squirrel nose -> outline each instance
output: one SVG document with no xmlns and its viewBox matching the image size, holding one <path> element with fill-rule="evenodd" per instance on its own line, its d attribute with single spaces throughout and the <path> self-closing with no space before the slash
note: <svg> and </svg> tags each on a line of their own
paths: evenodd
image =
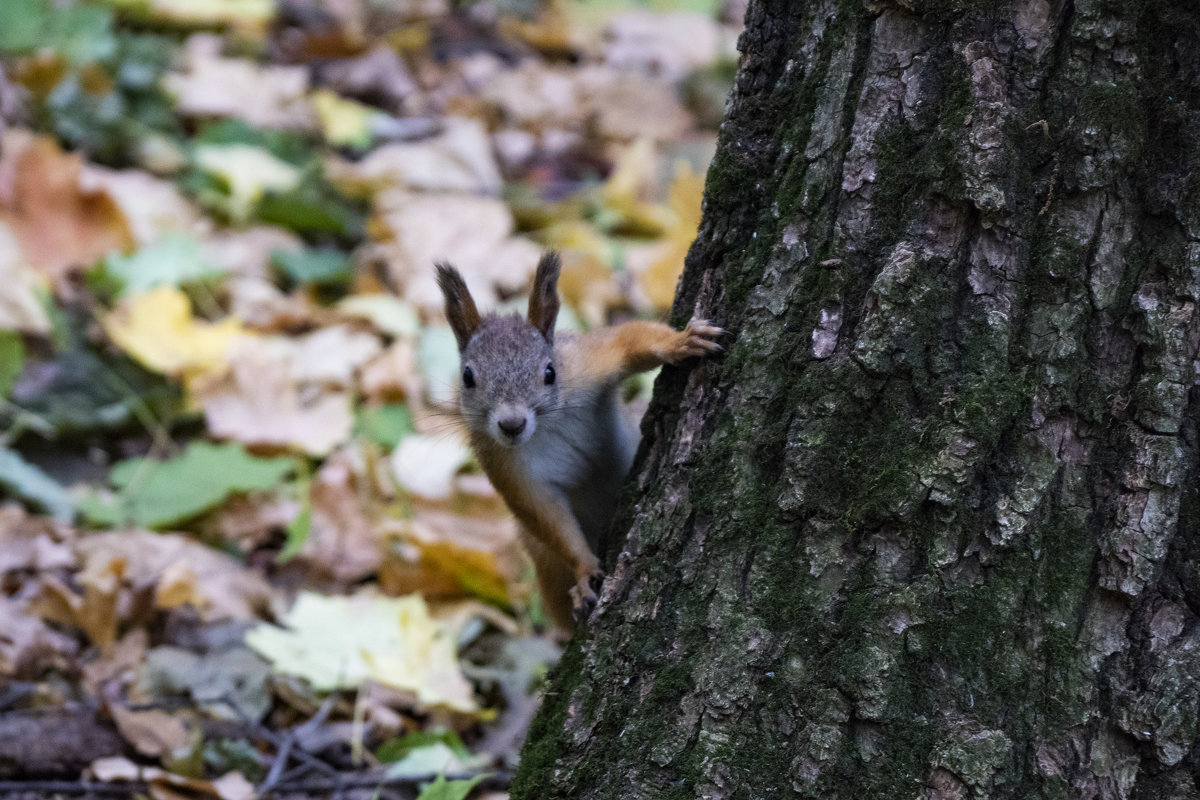
<svg viewBox="0 0 1200 800">
<path fill-rule="evenodd" d="M 514 438 L 520 435 L 526 427 L 527 422 L 525 416 L 511 416 L 498 419 L 497 424 L 501 431 L 505 434 Z"/>
</svg>

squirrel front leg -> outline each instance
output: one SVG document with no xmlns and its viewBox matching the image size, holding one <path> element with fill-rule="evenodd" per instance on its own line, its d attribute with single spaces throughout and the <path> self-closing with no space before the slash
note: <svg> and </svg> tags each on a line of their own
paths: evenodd
<svg viewBox="0 0 1200 800">
<path fill-rule="evenodd" d="M 706 320 L 692 319 L 681 332 L 663 323 L 646 321 L 631 321 L 581 335 L 573 345 L 572 356 L 579 373 L 587 378 L 587 383 L 604 383 L 617 382 L 635 373 L 647 371 L 666 364 L 674 364 L 686 358 L 721 352 L 724 348 L 714 340 L 726 332 Z"/>
<path fill-rule="evenodd" d="M 598 558 L 591 550 L 581 529 L 565 497 L 552 487 L 535 485 L 519 478 L 512 471 L 495 473 L 488 471 L 489 476 L 527 534 L 558 559 L 538 561 L 538 569 L 543 570 L 565 565 L 570 572 L 570 596 L 573 614 L 577 622 L 586 619 L 594 608 L 603 574 Z M 543 584 L 563 583 L 563 579 L 546 580 L 546 575 L 541 575 Z"/>
</svg>

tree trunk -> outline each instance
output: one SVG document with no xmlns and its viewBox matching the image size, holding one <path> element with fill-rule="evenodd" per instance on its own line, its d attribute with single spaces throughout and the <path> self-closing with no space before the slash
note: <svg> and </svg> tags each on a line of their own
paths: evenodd
<svg viewBox="0 0 1200 800">
<path fill-rule="evenodd" d="M 697 313 L 734 332 L 725 358 L 664 372 L 656 389 L 622 527 L 628 533 L 592 623 L 564 657 L 524 752 L 513 798 L 1196 798 L 1200 792 L 1200 520 L 1197 363 L 1200 337 L 1200 21 L 1197 3 L 1165 0 L 897 0 L 886 2 L 764 0 L 750 3 L 739 74 L 707 186 L 705 215 L 676 300 L 675 322 Z"/>
</svg>

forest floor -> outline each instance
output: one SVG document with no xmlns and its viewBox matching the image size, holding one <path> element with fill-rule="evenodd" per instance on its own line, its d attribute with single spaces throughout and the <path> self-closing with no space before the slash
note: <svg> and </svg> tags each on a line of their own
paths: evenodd
<svg viewBox="0 0 1200 800">
<path fill-rule="evenodd" d="M 584 329 L 632 316 L 663 318 L 699 220 L 701 189 L 735 66 L 741 4 L 724 2 L 341 0 L 6 0 L 0 61 L 0 797 L 300 798 L 305 797 L 501 798 L 559 642 L 543 616 L 511 519 L 468 452 L 451 412 L 459 361 L 432 275 L 435 258 L 456 264 L 484 308 L 520 309 L 541 250 L 563 252 L 564 325 Z M 647 379 L 629 388 L 632 403 L 649 394 Z"/>
</svg>

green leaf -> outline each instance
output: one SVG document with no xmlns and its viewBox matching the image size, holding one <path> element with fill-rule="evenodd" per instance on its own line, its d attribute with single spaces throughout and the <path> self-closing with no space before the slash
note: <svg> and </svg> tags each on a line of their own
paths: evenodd
<svg viewBox="0 0 1200 800">
<path fill-rule="evenodd" d="M 219 274 L 203 257 L 200 244 L 196 238 L 185 234 L 168 234 L 150 246 L 143 248 L 128 256 L 112 252 L 104 260 L 102 269 L 120 284 L 124 293 L 142 292 L 161 286 L 178 286 L 185 283 L 198 282 Z"/>
<path fill-rule="evenodd" d="M 476 786 L 491 774 L 484 773 L 467 780 L 461 780 L 447 781 L 443 775 L 439 775 L 435 781 L 426 785 L 418 796 L 417 800 L 464 800 Z"/>
<path fill-rule="evenodd" d="M 364 406 L 359 409 L 356 424 L 356 432 L 373 442 L 385 448 L 394 448 L 399 441 L 409 434 L 416 431 L 411 410 L 406 405 L 398 403 L 386 403 L 378 406 Z"/>
<path fill-rule="evenodd" d="M 163 461 L 141 458 L 129 459 L 114 466 L 108 479 L 118 493 L 110 501 L 94 494 L 80 504 L 82 512 L 93 522 L 112 525 L 128 522 L 147 528 L 162 528 L 182 522 L 219 505 L 233 493 L 270 489 L 295 468 L 294 460 L 286 457 L 258 458 L 250 455 L 239 445 L 192 442 L 180 457 Z"/>
<path fill-rule="evenodd" d="M 360 235 L 363 229 L 363 218 L 347 201 L 322 179 L 315 177 L 306 177 L 296 189 L 281 193 L 269 193 L 258 202 L 256 215 L 261 221 L 286 227 L 302 234 L 328 234 L 346 239 Z"/>
<path fill-rule="evenodd" d="M 351 280 L 353 273 L 349 257 L 341 251 L 331 248 L 323 248 L 291 252 L 276 249 L 271 255 L 271 264 L 295 283 L 306 283 L 321 286 L 343 286 Z"/>
<path fill-rule="evenodd" d="M 64 488 L 36 466 L 28 462 L 16 451 L 0 447 L 0 488 L 41 508 L 57 518 L 69 521 L 74 517 L 74 507 L 68 494 Z"/>
<path fill-rule="evenodd" d="M 52 50 L 74 64 L 87 64 L 110 56 L 115 49 L 115 41 L 112 31 L 112 15 L 110 10 L 93 5 L 59 4 L 46 0 L 4 0 L 3 25 L 0 25 L 0 53 L 30 54 L 43 49 Z"/>
<path fill-rule="evenodd" d="M 23 368 L 25 355 L 24 345 L 20 334 L 14 331 L 0 330 L 0 399 L 8 396 L 16 382 Z"/>
<path fill-rule="evenodd" d="M 463 759 L 469 758 L 471 754 L 456 732 L 450 730 L 440 732 L 424 731 L 415 731 L 404 736 L 391 739 L 380 746 L 375 755 L 381 763 L 391 763 L 401 760 L 414 750 L 434 744 L 442 744 L 450 748 L 456 757 Z"/>
</svg>

